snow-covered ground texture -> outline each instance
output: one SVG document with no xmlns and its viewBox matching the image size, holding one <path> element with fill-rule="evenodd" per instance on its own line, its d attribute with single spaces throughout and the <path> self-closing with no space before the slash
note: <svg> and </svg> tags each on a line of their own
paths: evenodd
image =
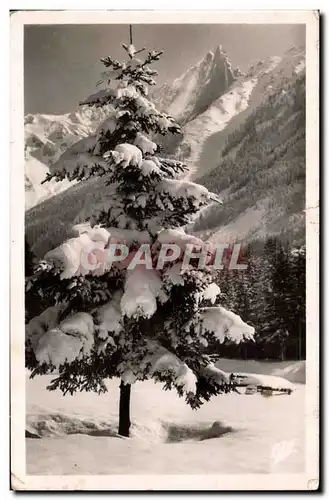
<svg viewBox="0 0 329 500">
<path fill-rule="evenodd" d="M 295 384 L 293 394 L 268 397 L 257 394 L 252 395 L 232 393 L 215 397 L 196 411 L 191 409 L 172 391 L 163 391 L 161 385 L 150 381 L 133 384 L 131 398 L 132 438 L 122 438 L 117 435 L 118 414 L 119 380 L 108 381 L 108 392 L 102 396 L 92 393 L 79 393 L 73 396 L 64 396 L 59 392 L 45 391 L 52 376 L 45 376 L 27 380 L 27 435 L 31 437 L 26 440 L 27 473 L 60 475 L 83 474 L 190 474 L 294 473 L 302 472 L 304 467 L 304 430 L 305 414 L 304 409 L 305 385 Z M 283 374 L 303 371 L 305 362 L 273 363 L 247 361 L 222 360 L 219 365 L 222 369 L 271 374 L 276 370 L 283 369 Z"/>
</svg>

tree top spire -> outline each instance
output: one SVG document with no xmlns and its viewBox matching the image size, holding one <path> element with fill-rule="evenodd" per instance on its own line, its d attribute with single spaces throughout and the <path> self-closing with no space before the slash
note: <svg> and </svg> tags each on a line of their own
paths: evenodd
<svg viewBox="0 0 329 500">
<path fill-rule="evenodd" d="M 132 59 L 139 53 L 145 50 L 145 47 L 142 48 L 138 50 L 136 50 L 133 44 L 132 30 L 132 26 L 133 25 L 129 24 L 129 46 L 125 45 L 127 44 L 122 44 L 123 47 L 127 52 L 130 58 L 131 59 Z"/>
</svg>

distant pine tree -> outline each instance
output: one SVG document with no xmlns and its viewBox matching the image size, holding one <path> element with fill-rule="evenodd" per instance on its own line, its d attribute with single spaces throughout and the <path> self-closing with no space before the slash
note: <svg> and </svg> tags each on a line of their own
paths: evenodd
<svg viewBox="0 0 329 500">
<path fill-rule="evenodd" d="M 247 254 L 248 270 L 241 272 L 226 269 L 219 272 L 216 281 L 221 284 L 222 295 L 221 300 L 223 305 L 233 311 L 239 311 L 243 320 L 255 328 L 254 342 L 246 342 L 242 345 L 237 346 L 226 342 L 221 350 L 222 356 L 235 357 L 286 359 L 305 359 L 306 351 L 306 292 L 305 283 L 306 261 L 305 246 L 293 248 L 276 237 L 270 237 L 263 241 L 256 241 L 249 245 Z"/>
</svg>

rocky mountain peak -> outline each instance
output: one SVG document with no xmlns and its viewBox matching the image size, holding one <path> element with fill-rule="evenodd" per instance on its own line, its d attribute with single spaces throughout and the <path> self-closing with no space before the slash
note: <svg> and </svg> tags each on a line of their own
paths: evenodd
<svg viewBox="0 0 329 500">
<path fill-rule="evenodd" d="M 214 51 L 209 51 L 201 61 L 190 68 L 180 77 L 174 81 L 172 85 L 164 84 L 153 94 L 152 98 L 160 108 L 167 111 L 183 124 L 187 122 L 206 110 L 212 102 L 219 98 L 224 93 L 225 93 L 236 77 L 229 58 L 220 44 Z"/>
</svg>

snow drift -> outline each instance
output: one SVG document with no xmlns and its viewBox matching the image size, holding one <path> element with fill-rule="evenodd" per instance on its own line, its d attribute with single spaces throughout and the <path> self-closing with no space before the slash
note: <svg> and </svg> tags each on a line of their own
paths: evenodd
<svg viewBox="0 0 329 500">
<path fill-rule="evenodd" d="M 242 372 L 248 374 L 260 374 L 269 376 L 280 377 L 294 384 L 306 384 L 306 361 L 286 361 L 282 362 L 278 361 L 239 360 L 228 359 L 222 358 L 216 365 L 228 373 L 233 373 Z"/>
<path fill-rule="evenodd" d="M 284 378 L 288 380 L 293 383 L 304 384 L 306 383 L 306 361 L 301 361 L 297 362 L 289 363 L 284 368 L 278 368 L 273 371 L 273 375 Z"/>
</svg>

